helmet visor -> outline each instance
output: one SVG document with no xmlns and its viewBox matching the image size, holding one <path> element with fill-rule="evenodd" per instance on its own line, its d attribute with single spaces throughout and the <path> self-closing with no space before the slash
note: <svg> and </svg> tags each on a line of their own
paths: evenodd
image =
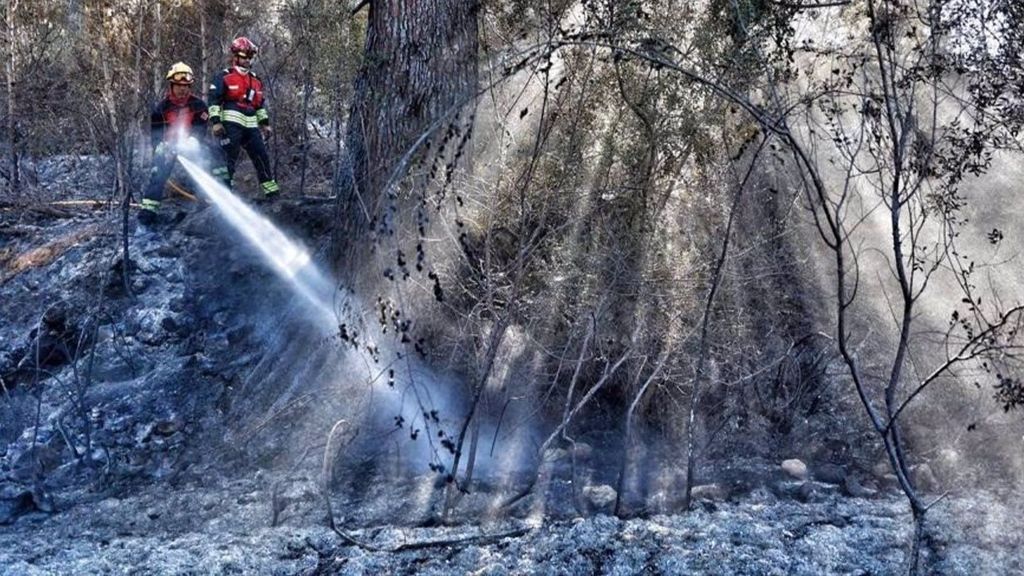
<svg viewBox="0 0 1024 576">
<path fill-rule="evenodd" d="M 194 83 L 194 77 L 192 73 L 186 72 L 178 72 L 171 75 L 169 80 L 171 84 L 190 85 Z"/>
</svg>

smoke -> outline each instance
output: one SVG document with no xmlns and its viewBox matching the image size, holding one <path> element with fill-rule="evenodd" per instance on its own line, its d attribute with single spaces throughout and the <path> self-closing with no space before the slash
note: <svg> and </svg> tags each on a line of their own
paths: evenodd
<svg viewBox="0 0 1024 576">
<path fill-rule="evenodd" d="M 959 187 L 961 206 L 954 214 L 955 222 L 947 223 L 933 206 L 919 213 L 910 201 L 900 215 L 904 249 L 913 241 L 917 249 L 903 258 L 909 269 L 913 257 L 916 296 L 910 350 L 906 359 L 899 402 L 956 350 L 957 339 L 947 339 L 954 311 L 965 315 L 975 307 L 992 319 L 998 312 L 1024 300 L 1024 272 L 1020 256 L 1024 241 L 1012 234 L 1022 223 L 1015 211 L 1004 209 L 1020 196 L 1022 171 L 1018 159 L 1004 153 L 995 155 L 987 174 L 966 178 Z M 877 167 L 885 174 L 889 164 L 878 163 L 865 145 L 851 161 L 843 157 L 817 128 L 827 123 L 821 115 L 809 112 L 805 121 L 798 123 L 804 145 L 813 150 L 831 191 L 850 190 L 845 202 L 851 251 L 847 256 L 857 272 L 847 278 L 857 284 L 857 299 L 850 311 L 852 342 L 871 386 L 882 386 L 890 373 L 899 333 L 903 302 L 894 271 L 893 225 L 884 187 L 877 176 L 860 169 Z M 941 480 L 954 484 L 977 480 L 1018 483 L 1024 481 L 1023 428 L 1016 414 L 1003 414 L 992 398 L 992 378 L 978 362 L 958 363 L 948 375 L 933 383 L 915 400 L 902 419 L 911 436 L 914 462 L 930 462 Z M 965 121 L 965 99 L 956 95 L 961 83 L 953 77 L 946 79 L 947 94 L 924 91 L 917 95 L 920 112 L 915 135 L 920 145 L 933 145 L 949 127 Z M 849 12 L 838 18 L 826 11 L 819 17 L 806 16 L 798 23 L 799 39 L 830 39 L 830 49 L 851 51 L 861 39 L 853 31 L 866 29 L 851 21 Z M 791 87 L 795 94 L 806 94 L 846 61 L 809 55 L 800 64 L 812 71 Z M 818 243 L 819 294 L 826 298 L 835 293 L 834 256 Z M 866 131 L 859 110 L 839 114 L 836 124 L 848 127 L 853 143 L 858 139 L 857 126 Z M 917 203 L 926 205 L 941 185 L 935 178 L 924 178 Z M 964 283 L 970 284 L 974 303 L 965 302 Z M 870 74 L 856 76 L 856 85 L 867 92 L 872 88 L 861 85 Z M 809 220 L 803 234 L 810 238 L 818 235 Z M 973 269 L 966 282 L 960 271 Z M 845 170 L 855 160 L 858 169 Z"/>
</svg>

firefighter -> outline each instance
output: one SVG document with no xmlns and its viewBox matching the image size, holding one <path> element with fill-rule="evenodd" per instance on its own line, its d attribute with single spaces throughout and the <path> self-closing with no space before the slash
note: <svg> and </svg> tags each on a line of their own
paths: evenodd
<svg viewBox="0 0 1024 576">
<path fill-rule="evenodd" d="M 237 37 L 231 44 L 232 66 L 217 73 L 214 77 L 209 93 L 211 132 L 219 141 L 224 153 L 225 166 L 213 170 L 215 176 L 220 177 L 228 187 L 232 186 L 237 161 L 242 148 L 246 151 L 255 168 L 264 198 L 271 199 L 281 191 L 274 177 L 265 143 L 271 131 L 269 116 L 266 109 L 263 83 L 251 70 L 252 62 L 258 52 L 257 46 L 246 37 Z"/>
<path fill-rule="evenodd" d="M 151 142 L 154 147 L 153 164 L 149 181 L 143 195 L 142 206 L 138 216 L 140 222 L 146 225 L 154 224 L 162 200 L 164 187 L 174 167 L 178 148 L 192 137 L 196 143 L 205 141 L 209 109 L 204 101 L 192 93 L 191 88 L 194 82 L 193 70 L 186 64 L 178 61 L 166 73 L 168 88 L 164 98 L 153 108 L 151 115 Z"/>
</svg>

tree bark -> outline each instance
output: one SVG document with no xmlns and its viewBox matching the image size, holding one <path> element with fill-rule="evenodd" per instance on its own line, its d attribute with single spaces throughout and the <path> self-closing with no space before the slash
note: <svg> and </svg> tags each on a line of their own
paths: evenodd
<svg viewBox="0 0 1024 576">
<path fill-rule="evenodd" d="M 151 80 L 152 94 L 159 95 L 164 91 L 164 73 L 169 66 L 162 53 L 163 49 L 163 40 L 164 20 L 161 2 L 153 2 L 152 15 L 153 30 L 152 35 L 152 52 L 156 64 L 151 67 L 152 76 Z M 140 26 L 136 35 L 136 54 L 141 51 L 140 43 L 144 27 Z M 149 16 L 149 10 L 142 12 L 143 8 L 140 7 L 140 16 Z M 141 65 L 140 59 L 136 56 L 136 66 Z"/>
<path fill-rule="evenodd" d="M 8 50 L 7 59 L 5 63 L 6 73 L 7 107 L 7 130 L 9 149 L 9 189 L 12 195 L 17 195 L 20 191 L 20 167 L 17 117 L 16 112 L 15 81 L 17 70 L 17 36 L 16 13 L 18 9 L 18 0 L 10 0 L 6 12 L 6 20 L 5 25 L 8 44 Z"/>
<path fill-rule="evenodd" d="M 389 207 L 387 186 L 404 157 L 426 132 L 433 131 L 415 152 L 421 159 L 428 153 L 438 153 L 443 136 L 457 121 L 458 107 L 471 100 L 477 86 L 478 14 L 479 0 L 375 0 L 370 3 L 363 67 L 355 80 L 353 101 L 347 129 L 347 158 L 338 192 L 338 222 L 335 239 L 335 251 L 342 269 L 354 273 L 363 266 L 372 250 L 371 232 L 379 231 Z"/>
<path fill-rule="evenodd" d="M 198 10 L 200 30 L 199 32 L 200 44 L 199 79 L 198 85 L 201 93 L 206 90 L 208 80 L 212 77 L 209 73 L 209 58 L 207 49 L 208 43 L 208 31 L 206 10 L 207 5 L 205 0 L 198 1 Z"/>
</svg>

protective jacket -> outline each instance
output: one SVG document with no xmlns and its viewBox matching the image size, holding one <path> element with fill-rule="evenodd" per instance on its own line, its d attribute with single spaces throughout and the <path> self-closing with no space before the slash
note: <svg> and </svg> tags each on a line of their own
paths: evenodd
<svg viewBox="0 0 1024 576">
<path fill-rule="evenodd" d="M 281 191 L 274 177 L 271 162 L 259 127 L 269 126 L 269 116 L 265 106 L 263 82 L 249 70 L 234 66 L 216 74 L 210 87 L 209 95 L 210 107 L 210 119 L 213 124 L 221 123 L 224 128 L 224 134 L 220 141 L 225 166 L 213 169 L 215 176 L 220 177 L 230 189 L 233 184 L 233 178 L 240 153 L 244 149 L 253 163 L 263 194 L 270 197 Z"/>
<path fill-rule="evenodd" d="M 236 66 L 218 72 L 213 79 L 208 96 L 210 105 L 209 111 L 212 123 L 235 123 L 247 128 L 255 128 L 262 124 L 269 124 L 269 116 L 264 106 L 264 89 L 262 81 L 250 70 L 242 70 Z"/>
<path fill-rule="evenodd" d="M 164 195 L 164 187 L 170 177 L 175 165 L 174 145 L 182 143 L 191 136 L 201 143 L 206 142 L 206 129 L 209 116 L 206 103 L 192 93 L 177 99 L 169 89 L 164 98 L 154 106 L 151 115 L 151 142 L 155 149 L 149 181 L 143 193 L 142 208 L 152 212 L 158 211 Z M 219 152 L 213 155 L 215 164 L 221 164 Z"/>
<path fill-rule="evenodd" d="M 153 109 L 151 115 L 151 142 L 154 149 L 162 142 L 178 142 L 193 136 L 200 141 L 204 138 L 209 116 L 206 103 L 200 98 L 190 93 L 186 97 L 176 98 L 169 91 L 166 95 Z"/>
</svg>

